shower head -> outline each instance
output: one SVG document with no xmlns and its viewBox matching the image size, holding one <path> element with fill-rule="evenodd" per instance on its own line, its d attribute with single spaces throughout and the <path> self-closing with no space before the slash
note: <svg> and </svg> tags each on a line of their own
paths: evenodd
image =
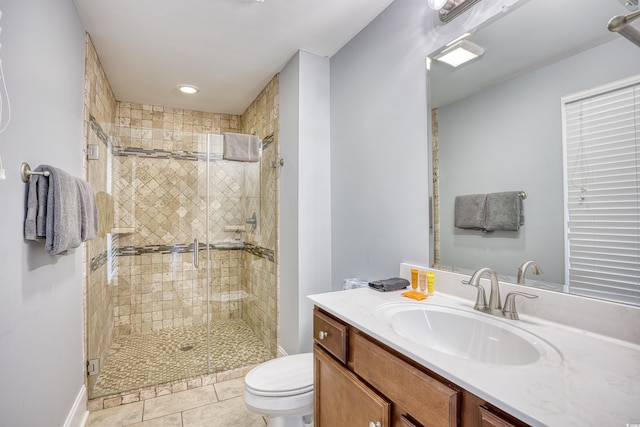
<svg viewBox="0 0 640 427">
<path fill-rule="evenodd" d="M 640 17 L 640 10 L 636 11 L 626 15 L 619 15 L 614 17 L 609 21 L 608 26 L 609 31 L 615 32 L 619 32 L 628 24 L 634 20 Z"/>
</svg>

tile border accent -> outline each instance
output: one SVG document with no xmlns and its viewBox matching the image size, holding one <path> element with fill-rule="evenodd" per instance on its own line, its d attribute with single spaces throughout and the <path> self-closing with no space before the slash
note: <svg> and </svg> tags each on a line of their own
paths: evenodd
<svg viewBox="0 0 640 427">
<path fill-rule="evenodd" d="M 274 250 L 266 248 L 249 243 L 245 243 L 244 248 L 245 251 L 250 253 L 254 255 L 268 260 L 275 263 L 275 259 Z"/>
<path fill-rule="evenodd" d="M 105 251 L 90 259 L 90 272 L 94 272 L 97 270 L 107 262 L 107 252 Z"/>
<path fill-rule="evenodd" d="M 136 147 L 126 147 L 110 144 L 110 139 L 100 124 L 93 116 L 89 117 L 91 128 L 99 138 L 111 152 L 115 156 L 138 157 L 148 158 L 186 160 L 197 161 L 223 161 L 222 154 L 209 154 L 209 157 L 206 152 L 177 150 L 152 149 L 148 149 Z M 264 149 L 274 142 L 274 134 L 270 134 L 262 140 L 262 149 Z"/>
<path fill-rule="evenodd" d="M 97 122 L 94 116 L 90 114 L 89 120 L 91 129 L 95 132 L 96 135 L 108 148 L 109 144 L 109 138 L 107 134 L 102 127 L 99 122 Z"/>
<path fill-rule="evenodd" d="M 262 148 L 263 150 L 267 148 L 268 146 L 274 142 L 274 134 L 272 133 L 264 138 L 262 141 Z"/>
<path fill-rule="evenodd" d="M 113 248 L 115 256 L 137 256 L 145 254 L 193 253 L 194 249 L 194 243 L 180 243 L 173 245 L 156 245 L 134 246 L 120 246 Z M 237 246 L 227 246 L 223 243 L 210 243 L 208 246 L 210 250 L 227 251 L 238 250 L 242 250 L 275 263 L 275 257 L 274 250 L 249 243 L 245 243 Z M 107 252 L 102 252 L 90 260 L 90 271 L 94 272 L 107 262 Z M 201 242 L 198 247 L 198 251 L 207 249 L 207 244 Z"/>
<path fill-rule="evenodd" d="M 115 146 L 112 147 L 112 154 L 115 156 L 138 157 L 146 158 L 163 159 L 188 160 L 193 161 L 207 161 L 207 154 L 202 152 L 192 151 L 153 149 L 147 149 L 135 147 L 129 147 Z M 208 161 L 218 161 L 222 160 L 222 154 L 209 154 Z"/>
</svg>

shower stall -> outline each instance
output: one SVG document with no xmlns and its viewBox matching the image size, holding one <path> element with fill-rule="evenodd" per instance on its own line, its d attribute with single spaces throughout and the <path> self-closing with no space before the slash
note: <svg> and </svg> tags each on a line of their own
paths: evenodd
<svg viewBox="0 0 640 427">
<path fill-rule="evenodd" d="M 276 266 L 277 222 L 277 145 L 273 134 L 263 136 L 263 155 L 258 163 L 222 160 L 222 132 L 241 132 L 239 116 L 217 115 L 224 125 L 211 133 L 202 131 L 207 114 L 165 108 L 160 116 L 154 107 L 120 104 L 117 123 L 99 123 L 91 116 L 87 133 L 88 151 L 88 179 L 96 193 L 99 215 L 99 233 L 88 249 L 86 306 L 88 378 L 89 399 L 116 399 L 125 403 L 214 382 L 218 376 L 245 372 L 249 367 L 277 356 L 277 270 Z"/>
</svg>

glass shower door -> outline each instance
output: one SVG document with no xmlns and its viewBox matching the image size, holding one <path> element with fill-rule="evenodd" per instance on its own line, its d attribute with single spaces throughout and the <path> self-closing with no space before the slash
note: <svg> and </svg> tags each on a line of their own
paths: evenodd
<svg viewBox="0 0 640 427">
<path fill-rule="evenodd" d="M 102 239 L 96 239 L 89 251 L 91 269 L 87 297 L 88 338 L 87 352 L 90 363 L 89 398 L 118 395 L 137 390 L 166 388 L 209 372 L 208 295 L 207 218 L 208 170 L 206 135 L 194 133 L 122 126 L 111 129 L 103 123 L 104 133 L 112 135 L 100 142 L 105 147 L 98 161 L 89 161 L 89 180 L 96 191 L 109 187 L 103 207 L 98 209 L 106 216 Z M 162 148 L 141 148 L 136 144 Z"/>
</svg>

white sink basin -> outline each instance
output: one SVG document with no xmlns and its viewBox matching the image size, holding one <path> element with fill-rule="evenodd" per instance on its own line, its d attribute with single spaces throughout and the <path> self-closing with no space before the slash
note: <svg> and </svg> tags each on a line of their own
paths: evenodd
<svg viewBox="0 0 640 427">
<path fill-rule="evenodd" d="M 407 303 L 390 303 L 378 307 L 375 314 L 377 318 L 388 323 L 397 334 L 419 345 L 458 357 L 483 363 L 499 365 L 525 365 L 535 363 L 541 360 L 548 360 L 554 363 L 560 363 L 561 359 L 560 355 L 553 347 L 537 336 L 500 319 L 470 311 L 434 305 Z"/>
</svg>

